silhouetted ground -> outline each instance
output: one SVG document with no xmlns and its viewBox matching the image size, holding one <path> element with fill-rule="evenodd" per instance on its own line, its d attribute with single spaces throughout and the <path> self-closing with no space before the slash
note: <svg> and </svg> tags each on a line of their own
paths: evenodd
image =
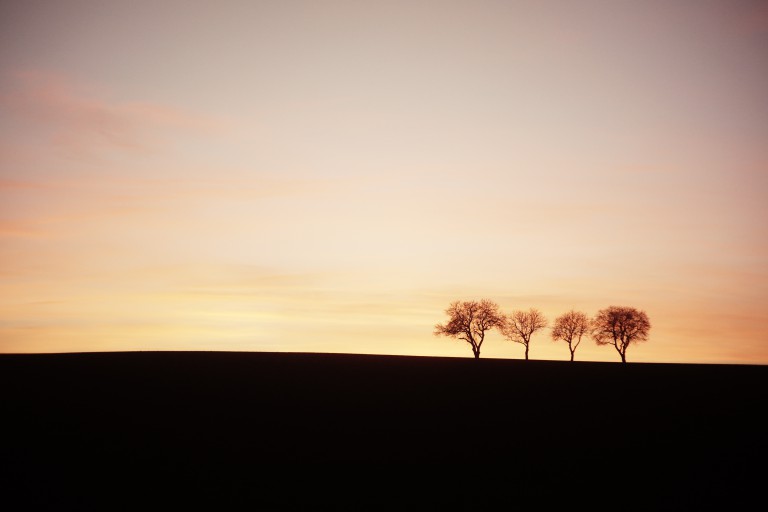
<svg viewBox="0 0 768 512">
<path fill-rule="evenodd" d="M 518 506 L 568 504 L 617 510 L 751 510 L 757 502 L 765 507 L 768 366 L 565 362 L 321 354 L 202 352 L 135 352 L 40 355 L 0 355 L 2 426 L 2 485 L 5 504 L 17 503 L 20 510 L 96 508 L 106 510 L 163 504 L 175 510 L 194 503 L 217 509 L 282 510 L 510 510 Z"/>
</svg>

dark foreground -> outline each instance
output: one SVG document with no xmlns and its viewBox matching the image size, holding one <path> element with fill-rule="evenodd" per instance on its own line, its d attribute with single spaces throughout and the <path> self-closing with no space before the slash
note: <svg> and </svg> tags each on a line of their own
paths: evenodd
<svg viewBox="0 0 768 512">
<path fill-rule="evenodd" d="M 605 509 L 694 510 L 709 509 L 748 510 L 765 507 L 768 366 L 593 363 L 285 353 L 148 352 L 41 355 L 0 355 L 0 390 L 2 413 L 0 465 L 4 502 L 24 510 L 96 508 L 104 510 L 145 508 L 163 499 L 167 508 L 178 509 L 194 503 L 211 509 L 285 510 L 440 510 L 513 509 L 518 505 L 576 504 Z"/>
</svg>

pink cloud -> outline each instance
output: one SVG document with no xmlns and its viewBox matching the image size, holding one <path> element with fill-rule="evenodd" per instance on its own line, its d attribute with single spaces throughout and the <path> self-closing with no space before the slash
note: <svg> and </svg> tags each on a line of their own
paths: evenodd
<svg viewBox="0 0 768 512">
<path fill-rule="evenodd" d="M 0 178 L 0 192 L 6 191 L 23 190 L 30 190 L 45 189 L 49 188 L 49 185 L 27 181 L 12 180 L 4 179 Z"/>
<path fill-rule="evenodd" d="M 76 177 L 68 179 L 64 177 L 56 181 L 40 182 L 23 179 L 0 179 L 0 243 L 9 239 L 32 238 L 53 240 L 80 235 L 121 221 L 124 226 L 175 222 L 209 205 L 237 201 L 251 201 L 263 198 L 290 196 L 314 193 L 329 189 L 329 184 L 320 180 L 296 180 L 272 178 L 252 178 L 246 181 L 161 179 L 108 177 L 93 181 Z"/>
<path fill-rule="evenodd" d="M 149 151 L 165 144 L 170 136 L 178 133 L 207 135 L 218 132 L 223 128 L 223 122 L 171 106 L 144 102 L 123 102 L 106 99 L 106 94 L 58 75 L 34 71 L 13 73 L 10 88 L 0 92 L 0 106 L 18 119 L 34 125 L 40 133 L 56 146 L 78 156 L 88 156 L 97 150 Z"/>
<path fill-rule="evenodd" d="M 7 237 L 34 237 L 41 236 L 41 232 L 32 228 L 27 224 L 18 222 L 8 221 L 0 219 L 0 239 Z"/>
</svg>

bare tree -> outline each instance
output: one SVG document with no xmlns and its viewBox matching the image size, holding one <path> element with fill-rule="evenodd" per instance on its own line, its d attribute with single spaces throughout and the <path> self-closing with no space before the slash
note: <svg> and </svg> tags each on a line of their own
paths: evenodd
<svg viewBox="0 0 768 512">
<path fill-rule="evenodd" d="M 515 310 L 506 318 L 502 328 L 503 335 L 509 340 L 514 342 L 523 344 L 525 348 L 525 360 L 529 359 L 529 347 L 532 334 L 538 330 L 547 326 L 547 321 L 541 312 L 536 309 L 532 308 L 528 311 Z"/>
<path fill-rule="evenodd" d="M 553 341 L 561 340 L 567 342 L 570 353 L 570 361 L 574 361 L 575 352 L 581 341 L 583 336 L 590 332 L 591 322 L 587 315 L 583 312 L 571 310 L 555 319 L 551 334 Z"/>
<path fill-rule="evenodd" d="M 495 302 L 485 299 L 478 301 L 455 301 L 445 311 L 450 318 L 446 325 L 438 324 L 435 327 L 434 335 L 443 335 L 463 340 L 470 344 L 475 358 L 480 358 L 480 350 L 484 340 L 486 331 L 502 325 L 504 321 L 503 314 L 499 312 L 499 307 Z"/>
<path fill-rule="evenodd" d="M 592 322 L 592 337 L 598 345 L 613 345 L 619 354 L 622 362 L 626 364 L 626 351 L 630 344 L 647 340 L 651 325 L 646 313 L 630 307 L 611 306 L 599 311 Z"/>
</svg>

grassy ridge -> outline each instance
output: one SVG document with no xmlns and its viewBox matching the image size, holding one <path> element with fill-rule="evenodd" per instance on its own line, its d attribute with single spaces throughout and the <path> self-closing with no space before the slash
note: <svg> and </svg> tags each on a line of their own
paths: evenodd
<svg viewBox="0 0 768 512">
<path fill-rule="evenodd" d="M 657 509 L 723 501 L 736 506 L 750 496 L 749 482 L 761 475 L 767 448 L 765 414 L 768 366 L 566 362 L 322 354 L 202 352 L 135 352 L 40 355 L 0 355 L 3 420 L 3 479 L 39 506 L 55 502 L 56 492 L 72 489 L 71 481 L 100 482 L 101 487 L 130 482 L 140 489 L 158 485 L 197 492 L 199 497 L 262 499 L 267 509 L 299 504 L 309 507 L 331 499 L 337 504 L 355 488 L 362 500 L 367 488 L 381 489 L 364 476 L 372 464 L 398 464 L 396 489 L 415 491 L 422 497 L 418 508 L 481 508 L 484 499 L 544 496 L 565 484 L 588 497 L 592 489 L 619 487 Z M 337 464 L 345 464 L 344 481 L 358 481 L 345 492 L 333 493 L 328 486 L 306 487 L 312 481 L 321 482 Z M 293 479 L 304 482 L 303 493 L 273 493 L 268 490 Z M 376 492 L 377 503 L 402 506 L 404 497 L 390 488 L 389 493 Z M 429 493 L 413 483 L 435 475 L 442 484 Z M 471 475 L 485 487 L 480 494 L 466 479 Z"/>
</svg>

